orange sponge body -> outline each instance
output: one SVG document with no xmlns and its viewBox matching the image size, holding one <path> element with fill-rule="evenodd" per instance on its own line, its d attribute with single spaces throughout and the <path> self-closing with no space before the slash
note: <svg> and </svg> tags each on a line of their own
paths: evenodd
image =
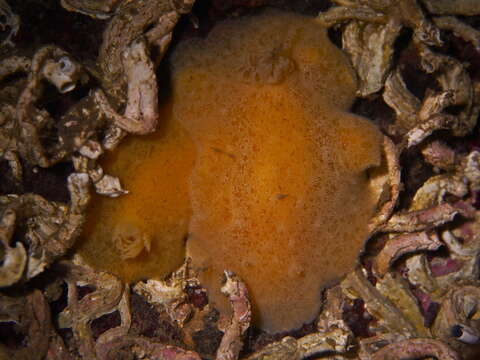
<svg viewBox="0 0 480 360">
<path fill-rule="evenodd" d="M 232 270 L 245 281 L 251 294 L 256 322 L 267 331 L 276 332 L 298 327 L 314 318 L 319 310 L 322 287 L 338 279 L 355 266 L 357 257 L 368 234 L 367 224 L 375 209 L 377 200 L 369 188 L 367 169 L 379 165 L 381 134 L 368 120 L 349 113 L 356 91 L 354 74 L 345 55 L 328 40 L 326 30 L 307 17 L 275 11 L 267 11 L 261 15 L 229 21 L 217 26 L 206 39 L 194 39 L 181 44 L 173 55 L 171 110 L 162 120 L 169 124 L 164 132 L 149 139 L 133 138 L 105 167 L 122 178 L 132 193 L 118 200 L 101 200 L 93 212 L 95 219 L 108 225 L 91 224 L 86 233 L 98 243 L 111 244 L 116 241 L 107 230 L 128 223 L 139 229 L 153 238 L 150 252 L 144 250 L 137 258 L 124 260 L 114 255 L 106 266 L 129 281 L 147 275 L 161 277 L 180 260 L 185 235 L 188 231 L 187 253 L 214 303 L 223 311 L 229 311 L 228 303 L 220 291 L 223 270 Z M 89 245 L 88 255 L 100 245 Z M 105 245 L 102 250 L 111 255 Z M 140 214 L 149 214 L 144 220 Z"/>
</svg>

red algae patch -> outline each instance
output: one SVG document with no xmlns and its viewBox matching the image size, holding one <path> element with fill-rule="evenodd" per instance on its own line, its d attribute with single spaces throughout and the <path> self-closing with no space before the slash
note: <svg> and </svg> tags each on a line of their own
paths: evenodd
<svg viewBox="0 0 480 360">
<path fill-rule="evenodd" d="M 227 22 L 214 29 L 207 39 L 190 41 L 179 48 L 173 58 L 174 115 L 185 127 L 195 142 L 197 156 L 190 182 L 190 195 L 192 211 L 187 252 L 203 283 L 209 290 L 210 299 L 223 311 L 230 309 L 220 290 L 223 270 L 232 270 L 245 281 L 251 294 L 256 322 L 266 331 L 277 332 L 294 328 L 314 319 L 319 310 L 321 287 L 338 279 L 355 266 L 356 259 L 368 234 L 367 224 L 376 207 L 376 200 L 370 191 L 367 169 L 379 165 L 381 134 L 369 121 L 346 112 L 354 99 L 356 85 L 352 71 L 345 57 L 329 40 L 325 30 L 309 18 L 288 13 L 268 12 L 262 15 Z"/>
<path fill-rule="evenodd" d="M 171 105 L 166 105 L 161 113 L 163 121 L 158 131 L 152 135 L 127 138 L 102 164 L 106 172 L 121 178 L 122 183 L 129 193 L 118 198 L 109 198 L 102 196 L 95 196 L 88 211 L 87 221 L 78 250 L 88 263 L 97 268 L 111 272 L 128 282 L 146 278 L 161 279 L 181 265 L 185 257 L 185 243 L 191 211 L 188 190 L 188 179 L 192 170 L 195 156 L 194 146 L 187 133 L 171 116 Z"/>
<path fill-rule="evenodd" d="M 356 84 L 354 74 L 345 56 L 329 41 L 325 29 L 308 17 L 275 11 L 267 11 L 260 15 L 228 21 L 217 26 L 206 39 L 192 39 L 179 45 L 172 57 L 172 95 L 162 117 L 163 127 L 155 136 L 129 138 L 104 164 L 107 172 L 120 177 L 125 186 L 131 193 L 118 199 L 97 198 L 93 203 L 80 252 L 91 264 L 119 275 L 125 280 L 130 281 L 146 277 L 161 278 L 177 267 L 187 255 L 209 293 L 209 298 L 225 315 L 231 308 L 220 291 L 224 270 L 234 271 L 247 285 L 253 305 L 255 323 L 266 331 L 277 332 L 292 329 L 312 320 L 319 311 L 322 287 L 337 280 L 353 269 L 368 234 L 368 223 L 375 211 L 377 201 L 370 185 L 368 169 L 380 165 L 382 135 L 369 121 L 347 112 L 355 98 Z"/>
</svg>

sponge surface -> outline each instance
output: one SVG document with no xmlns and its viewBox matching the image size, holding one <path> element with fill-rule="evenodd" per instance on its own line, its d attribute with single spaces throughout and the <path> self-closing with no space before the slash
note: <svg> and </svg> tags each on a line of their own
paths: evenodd
<svg viewBox="0 0 480 360">
<path fill-rule="evenodd" d="M 148 278 L 161 279 L 179 267 L 183 263 L 185 256 L 185 244 L 191 212 L 189 196 L 188 180 L 193 167 L 195 156 L 194 145 L 187 133 L 171 115 L 171 103 L 162 108 L 162 121 L 159 130 L 150 136 L 132 137 L 125 139 L 116 150 L 105 157 L 102 164 L 106 173 L 120 177 L 123 187 L 130 192 L 118 198 L 108 198 L 104 196 L 94 196 L 89 207 L 86 225 L 78 245 L 78 250 L 88 263 L 99 269 L 112 272 L 127 282 Z"/>
<path fill-rule="evenodd" d="M 319 310 L 322 286 L 336 280 L 353 268 L 367 235 L 367 224 L 374 211 L 376 202 L 368 187 L 367 169 L 380 164 L 380 133 L 369 121 L 346 112 L 353 102 L 356 85 L 353 73 L 345 57 L 329 40 L 325 29 L 303 16 L 269 11 L 259 16 L 231 21 L 218 26 L 205 40 L 197 40 L 183 44 L 174 57 L 174 115 L 193 137 L 198 154 L 190 181 L 190 195 L 192 210 L 187 251 L 210 293 L 210 298 L 225 312 L 230 308 L 220 289 L 223 269 L 234 271 L 247 283 L 254 304 L 256 321 L 266 330 L 276 332 L 290 329 L 312 320 Z"/>
<path fill-rule="evenodd" d="M 233 271 L 245 281 L 250 291 L 256 324 L 271 333 L 292 329 L 312 320 L 319 311 L 322 287 L 338 279 L 355 266 L 357 257 L 368 234 L 367 224 L 375 209 L 377 200 L 369 188 L 368 169 L 379 165 L 381 134 L 368 120 L 349 113 L 356 91 L 354 74 L 346 58 L 328 39 L 326 30 L 307 17 L 275 11 L 267 11 L 260 15 L 225 22 L 216 27 L 206 39 L 193 39 L 179 45 L 172 57 L 172 95 L 161 117 L 162 129 L 153 136 L 129 139 L 104 165 L 107 172 L 120 177 L 131 193 L 118 199 L 97 199 L 94 203 L 80 250 L 92 264 L 120 275 L 124 280 L 131 281 L 146 277 L 161 278 L 180 265 L 186 253 L 209 292 L 210 301 L 228 315 L 230 308 L 225 296 L 220 293 L 223 270 Z"/>
</svg>

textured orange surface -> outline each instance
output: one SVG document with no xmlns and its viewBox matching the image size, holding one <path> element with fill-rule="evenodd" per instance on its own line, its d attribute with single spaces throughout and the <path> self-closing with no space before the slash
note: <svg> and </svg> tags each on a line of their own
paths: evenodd
<svg viewBox="0 0 480 360">
<path fill-rule="evenodd" d="M 346 58 L 329 40 L 325 30 L 309 18 L 293 14 L 270 11 L 262 15 L 229 21 L 218 26 L 203 40 L 196 39 L 181 44 L 173 56 L 172 82 L 173 88 L 171 115 L 162 119 L 176 128 L 184 128 L 189 135 L 177 135 L 167 129 L 164 137 L 156 135 L 148 140 L 136 138 L 120 150 L 107 168 L 121 177 L 132 194 L 117 200 L 104 200 L 94 207 L 95 224 L 90 223 L 90 235 L 105 243 L 112 243 L 111 229 L 127 222 L 156 237 L 154 244 L 162 245 L 162 251 L 143 252 L 138 259 L 120 262 L 113 256 L 112 269 L 129 280 L 155 273 L 153 264 L 157 264 L 159 278 L 179 260 L 184 236 L 188 231 L 187 252 L 209 292 L 210 300 L 226 313 L 230 308 L 220 289 L 223 270 L 235 271 L 246 283 L 253 299 L 255 322 L 267 331 L 276 332 L 293 328 L 312 320 L 319 311 L 321 288 L 351 270 L 368 234 L 367 224 L 375 209 L 376 201 L 368 186 L 367 169 L 379 164 L 381 134 L 369 121 L 349 113 L 356 89 L 355 79 Z M 93 244 L 89 253 L 95 253 L 97 245 Z M 140 266 L 145 260 L 145 273 Z M 150 151 L 143 150 L 146 142 Z M 143 214 L 152 214 L 143 220 Z M 99 254 L 110 250 L 103 248 Z"/>
<path fill-rule="evenodd" d="M 174 57 L 174 114 L 191 134 L 197 149 L 197 157 L 190 183 L 192 214 L 187 251 L 210 293 L 210 299 L 226 312 L 229 304 L 219 291 L 223 269 L 233 270 L 247 283 L 255 306 L 255 319 L 262 328 L 274 332 L 290 329 L 312 320 L 319 310 L 321 287 L 336 280 L 353 268 L 367 235 L 367 224 L 377 203 L 369 191 L 366 169 L 380 163 L 380 133 L 369 121 L 346 112 L 353 102 L 356 86 L 352 71 L 342 53 L 330 43 L 325 31 L 310 18 L 284 13 L 270 12 L 260 16 L 232 21 L 219 26 L 205 39 L 183 44 Z"/>
<path fill-rule="evenodd" d="M 100 269 L 112 272 L 126 281 L 134 281 L 144 278 L 152 278 L 161 279 L 181 265 L 185 257 L 185 240 L 187 235 L 189 218 L 191 214 L 188 190 L 188 180 L 194 163 L 195 149 L 188 135 L 171 116 L 171 106 L 166 105 L 161 115 L 163 121 L 159 130 L 153 135 L 127 138 L 114 153 L 108 155 L 103 163 L 105 172 L 120 177 L 124 187 L 129 190 L 129 194 L 113 199 L 102 196 L 95 196 L 89 208 L 86 227 L 79 242 L 79 253 L 91 264 Z M 120 238 L 125 236 L 138 237 L 145 236 L 151 239 L 151 250 L 143 249 L 137 257 L 123 259 L 118 245 Z"/>
</svg>

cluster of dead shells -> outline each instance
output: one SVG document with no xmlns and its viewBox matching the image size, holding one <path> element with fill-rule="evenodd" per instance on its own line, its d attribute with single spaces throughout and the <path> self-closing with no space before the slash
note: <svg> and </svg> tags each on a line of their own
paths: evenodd
<svg viewBox="0 0 480 360">
<path fill-rule="evenodd" d="M 231 302 L 233 317 L 216 323 L 221 334 L 216 351 L 199 351 L 193 338 L 206 326 L 208 315 L 215 310 L 197 302 L 190 292 L 204 293 L 187 263 L 167 280 L 139 282 L 130 287 L 112 275 L 89 268 L 79 257 L 69 253 L 82 227 L 91 191 L 114 198 L 125 193 L 118 179 L 104 173 L 97 161 L 105 151 L 111 151 L 128 133 L 143 134 L 153 131 L 158 120 L 158 86 L 155 72 L 171 40 L 173 29 L 182 14 L 190 12 L 194 0 L 107 0 L 96 2 L 84 0 L 61 0 L 62 7 L 98 19 L 109 19 L 95 67 L 77 62 L 72 55 L 52 44 L 35 50 L 31 56 L 10 55 L 0 61 L 0 158 L 7 163 L 11 177 L 22 182 L 22 163 L 46 169 L 60 162 L 72 162 L 74 170 L 68 177 L 69 204 L 51 201 L 35 193 L 0 195 L 0 240 L 2 244 L 0 274 L 0 323 L 10 325 L 25 338 L 19 346 L 0 345 L 0 358 L 31 359 L 112 359 L 127 355 L 140 358 L 181 360 L 207 358 L 238 360 L 251 316 L 247 290 L 243 282 L 226 268 L 224 292 Z M 445 34 L 452 34 L 480 51 L 480 32 L 459 18 L 480 15 L 480 4 L 466 0 L 336 0 L 330 9 L 318 15 L 318 23 L 341 30 L 342 46 L 352 62 L 359 81 L 358 97 L 367 98 L 380 95 L 396 115 L 384 138 L 384 167 L 371 172 L 372 185 L 383 196 L 370 226 L 372 237 L 385 244 L 338 285 L 325 291 L 324 304 L 313 330 L 301 336 L 285 336 L 244 357 L 248 360 L 322 358 L 399 359 L 433 357 L 440 359 L 461 359 L 478 354 L 480 339 L 479 301 L 480 212 L 475 207 L 480 185 L 480 152 L 473 147 L 460 151 L 446 141 L 471 134 L 476 125 L 479 111 L 480 84 L 469 73 L 468 64 L 439 50 Z M 422 71 L 437 84 L 420 98 L 412 94 L 402 76 L 401 64 L 396 63 L 396 40 L 405 27 L 411 29 L 409 44 L 417 53 Z M 171 325 L 183 333 L 183 341 L 165 343 L 138 330 L 132 298 L 140 298 L 152 309 L 167 316 Z M 402 186 L 401 154 L 414 149 L 435 172 L 419 187 L 407 205 L 401 205 Z M 40 105 L 47 88 L 65 95 L 85 86 L 90 91 L 57 119 Z M 10 50 L 21 21 L 4 0 L 0 2 L 1 30 L 8 32 L 0 46 Z M 353 327 L 347 310 L 361 303 L 361 315 L 369 321 L 361 337 Z M 95 322 L 113 313 L 117 319 L 103 331 L 93 330 Z M 60 311 L 53 312 L 54 304 L 65 301 Z M 437 249 L 444 249 L 445 256 L 431 256 Z M 33 286 L 41 275 L 50 279 Z M 444 129 L 444 138 L 434 135 Z"/>
</svg>

